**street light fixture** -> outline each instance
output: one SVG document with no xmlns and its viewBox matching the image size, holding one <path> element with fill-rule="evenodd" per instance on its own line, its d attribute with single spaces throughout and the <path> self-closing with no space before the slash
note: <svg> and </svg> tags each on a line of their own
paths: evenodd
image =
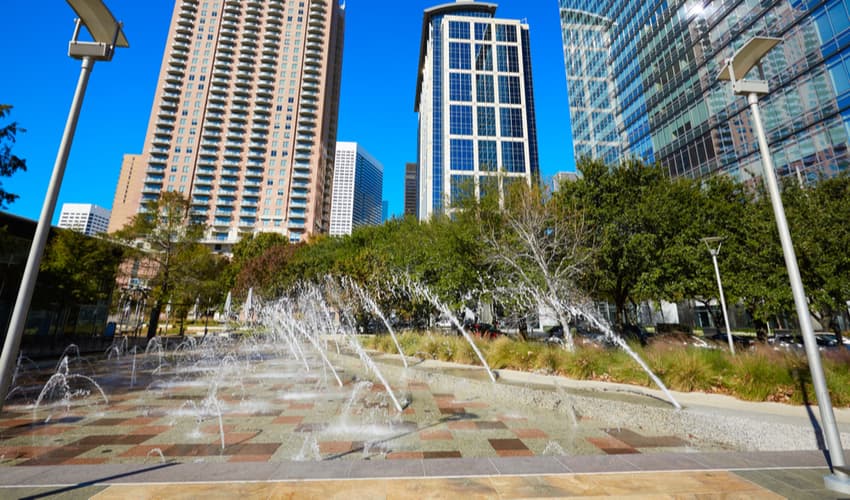
<svg viewBox="0 0 850 500">
<path fill-rule="evenodd" d="M 764 80 L 745 80 L 746 76 L 782 38 L 754 37 L 742 46 L 732 57 L 727 59 L 717 79 L 730 81 L 735 94 L 746 95 L 753 118 L 753 124 L 758 140 L 762 160 L 765 183 L 768 189 L 776 221 L 795 304 L 817 400 L 833 474 L 825 476 L 824 480 L 826 488 L 850 495 L 850 484 L 842 445 L 829 393 L 826 384 L 820 356 L 813 330 L 807 302 L 789 229 L 777 182 L 758 103 L 759 97 L 769 93 L 768 83 Z"/>
<path fill-rule="evenodd" d="M 715 271 L 723 315 L 731 354 L 734 356 L 735 352 L 732 334 L 729 322 L 724 293 L 721 280 L 717 258 L 721 247 L 723 238 L 721 237 L 706 237 L 701 239 L 705 244 L 711 254 Z"/>
<path fill-rule="evenodd" d="M 130 47 L 120 24 L 101 0 L 67 0 L 68 5 L 79 15 L 68 50 L 69 57 L 82 60 L 81 71 L 69 114 L 31 247 L 0 359 L 0 411 L 5 401 L 9 389 L 33 292 L 56 204 L 85 92 L 93 65 L 97 61 L 111 61 L 116 47 Z M 79 41 L 79 34 L 84 25 L 94 41 Z"/>
</svg>

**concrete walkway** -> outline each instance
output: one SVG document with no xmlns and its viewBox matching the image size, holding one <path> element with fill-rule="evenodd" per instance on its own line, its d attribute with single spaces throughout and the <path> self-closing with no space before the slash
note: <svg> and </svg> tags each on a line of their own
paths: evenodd
<svg viewBox="0 0 850 500">
<path fill-rule="evenodd" d="M 792 452 L 716 453 L 589 456 L 579 457 L 513 457 L 507 458 L 404 460 L 374 462 L 360 461 L 202 464 L 101 465 L 10 467 L 0 468 L 0 497 L 5 498 L 272 498 L 495 498 L 772 498 L 809 499 L 840 498 L 823 487 L 824 457 L 817 451 Z"/>
</svg>

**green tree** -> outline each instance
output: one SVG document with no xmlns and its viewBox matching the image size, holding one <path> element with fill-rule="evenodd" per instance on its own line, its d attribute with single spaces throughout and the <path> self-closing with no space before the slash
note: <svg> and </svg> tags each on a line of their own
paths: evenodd
<svg viewBox="0 0 850 500">
<path fill-rule="evenodd" d="M 261 257 L 265 252 L 274 247 L 289 244 L 288 239 L 284 236 L 278 233 L 266 233 L 248 234 L 242 237 L 233 248 L 230 264 L 225 271 L 227 287 L 229 289 L 235 285 L 242 270 L 251 260 Z"/>
<path fill-rule="evenodd" d="M 652 166 L 633 159 L 612 168 L 600 161 L 584 158 L 577 165 L 583 176 L 575 182 L 562 184 L 556 196 L 566 203 L 574 203 L 583 212 L 588 231 L 595 247 L 592 264 L 581 280 L 583 287 L 597 298 L 613 303 L 616 309 L 616 322 L 619 327 L 634 320 L 629 314 L 629 305 L 635 306 L 639 301 L 653 298 L 659 277 L 657 267 L 665 242 L 655 225 L 657 221 L 655 211 L 660 208 L 656 198 L 662 185 L 669 182 L 659 166 Z"/>
<path fill-rule="evenodd" d="M 51 284 L 51 291 L 37 298 L 37 302 L 43 304 L 58 303 L 61 307 L 59 328 L 64 331 L 64 326 L 78 309 L 75 305 L 103 303 L 108 299 L 114 287 L 116 273 L 124 253 L 123 248 L 110 241 L 88 236 L 72 230 L 58 230 L 48 244 L 41 266 L 40 281 Z M 41 287 L 42 292 L 48 290 Z"/>
<path fill-rule="evenodd" d="M 0 128 L 0 177 L 9 177 L 19 170 L 26 170 L 26 161 L 12 154 L 11 150 L 16 140 L 16 133 L 26 131 L 18 127 L 17 122 L 12 122 Z M 6 205 L 15 201 L 19 196 L 5 191 L 0 181 L 0 209 L 6 208 Z M 4 104 L 0 104 L 0 119 L 2 119 L 11 111 L 12 106 Z"/>
<path fill-rule="evenodd" d="M 841 332 L 837 319 L 846 309 L 846 303 L 850 296 L 850 255 L 847 250 L 850 246 L 850 229 L 847 222 L 850 218 L 850 176 L 845 175 L 830 179 L 825 179 L 806 189 L 801 189 L 797 183 L 785 183 L 783 191 L 783 200 L 785 204 L 801 274 L 808 297 L 811 311 L 821 324 L 840 336 Z"/>
<path fill-rule="evenodd" d="M 296 251 L 302 244 L 286 244 L 273 245 L 267 248 L 262 254 L 244 261 L 239 268 L 239 272 L 235 278 L 234 287 L 239 293 L 246 292 L 250 288 L 254 288 L 261 295 L 267 297 L 278 297 L 284 294 L 294 283 L 296 279 L 294 273 L 289 270 Z M 234 251 L 234 259 L 238 258 Z"/>
<path fill-rule="evenodd" d="M 148 332 L 148 339 L 155 336 L 163 306 L 171 299 L 176 287 L 186 282 L 185 276 L 191 275 L 194 264 L 187 256 L 199 253 L 198 244 L 205 232 L 205 226 L 194 221 L 189 214 L 189 203 L 180 193 L 170 191 L 163 192 L 158 199 L 147 202 L 141 212 L 134 216 L 126 226 L 115 233 L 114 237 L 136 248 L 136 250 L 155 263 L 158 270 L 156 276 L 151 283 L 151 294 L 154 304 L 151 310 Z"/>
<path fill-rule="evenodd" d="M 170 301 L 174 307 L 175 318 L 181 322 L 181 335 L 183 323 L 189 312 L 196 304 L 204 310 L 223 299 L 225 292 L 229 287 L 229 278 L 226 271 L 229 263 L 225 257 L 213 253 L 209 247 L 200 243 L 186 244 L 183 250 L 174 256 Z"/>
</svg>

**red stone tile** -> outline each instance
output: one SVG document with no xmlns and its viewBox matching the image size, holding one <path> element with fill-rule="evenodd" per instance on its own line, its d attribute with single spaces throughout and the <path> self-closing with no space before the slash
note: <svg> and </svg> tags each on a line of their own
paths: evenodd
<svg viewBox="0 0 850 500">
<path fill-rule="evenodd" d="M 596 438 L 588 437 L 586 440 L 607 454 L 628 454 L 639 453 L 638 451 L 623 442 L 611 437 L 606 437 Z"/>
<path fill-rule="evenodd" d="M 127 450 L 120 455 L 122 457 L 145 457 L 149 456 L 151 451 L 155 449 L 162 451 L 163 447 L 162 445 L 137 445 Z"/>
<path fill-rule="evenodd" d="M 32 459 L 44 454 L 56 448 L 54 447 L 22 446 L 0 446 L 0 453 L 4 458 L 5 460 L 26 459 Z"/>
<path fill-rule="evenodd" d="M 229 446 L 243 443 L 251 439 L 256 436 L 259 432 L 225 432 L 225 444 Z M 218 431 L 215 432 L 218 434 Z"/>
<path fill-rule="evenodd" d="M 472 421 L 457 421 L 455 422 L 449 422 L 446 424 L 449 429 L 454 430 L 476 430 L 477 428 L 476 423 Z"/>
<path fill-rule="evenodd" d="M 299 425 L 303 420 L 305 416 L 281 416 L 276 418 L 272 422 L 273 424 L 292 425 Z"/>
<path fill-rule="evenodd" d="M 415 412 L 414 408 L 410 407 L 408 407 L 403 410 L 402 414 L 407 415 L 411 415 L 415 414 Z"/>
<path fill-rule="evenodd" d="M 447 430 L 438 430 L 436 431 L 421 431 L 419 434 L 420 439 L 425 440 L 450 440 L 454 438 L 451 432 Z"/>
<path fill-rule="evenodd" d="M 489 442 L 493 449 L 497 451 L 512 450 L 528 450 L 527 446 L 519 439 L 488 439 Z"/>
<path fill-rule="evenodd" d="M 534 453 L 530 450 L 496 450 L 496 453 L 501 457 L 509 457 L 530 456 L 534 456 Z"/>
<path fill-rule="evenodd" d="M 314 403 L 290 403 L 289 408 L 289 409 L 294 410 L 312 410 L 314 407 Z"/>
<path fill-rule="evenodd" d="M 687 442 L 675 436 L 644 436 L 628 429 L 621 429 L 617 430 L 614 429 L 605 431 L 612 437 L 634 448 L 657 447 L 678 447 L 687 446 Z"/>
<path fill-rule="evenodd" d="M 449 458 L 462 458 L 461 451 L 427 451 L 422 453 L 424 459 Z"/>
<path fill-rule="evenodd" d="M 168 446 L 162 450 L 164 455 L 170 457 L 178 457 L 189 456 L 194 457 L 213 456 L 217 456 L 222 452 L 220 444 L 177 444 Z"/>
<path fill-rule="evenodd" d="M 218 423 L 206 425 L 200 427 L 201 432 L 208 434 L 220 434 L 221 429 Z M 222 426 L 225 433 L 229 433 L 234 431 L 237 425 L 230 424 L 226 424 Z"/>
<path fill-rule="evenodd" d="M 329 441 L 327 442 L 319 442 L 319 449 L 321 453 L 326 454 L 334 454 L 343 453 L 351 451 L 352 447 L 352 441 Z"/>
<path fill-rule="evenodd" d="M 158 435 L 170 430 L 173 427 L 166 425 L 159 426 L 145 426 L 132 430 L 129 434 Z"/>
<path fill-rule="evenodd" d="M 134 417 L 136 418 L 127 419 L 122 425 L 135 426 L 139 426 L 148 425 L 160 419 L 157 417 Z"/>
<path fill-rule="evenodd" d="M 386 459 L 420 459 L 424 458 L 423 452 L 391 452 L 386 455 Z"/>
<path fill-rule="evenodd" d="M 440 407 L 439 409 L 441 413 L 442 414 L 446 415 L 457 414 L 464 414 L 465 410 L 461 407 Z"/>
<path fill-rule="evenodd" d="M 0 427 L 11 428 L 11 427 L 28 426 L 33 423 L 31 418 L 15 418 L 17 419 L 0 420 Z"/>
</svg>

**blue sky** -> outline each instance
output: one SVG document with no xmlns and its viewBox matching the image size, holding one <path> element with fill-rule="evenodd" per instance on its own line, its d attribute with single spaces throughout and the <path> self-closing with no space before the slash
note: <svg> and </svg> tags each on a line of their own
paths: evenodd
<svg viewBox="0 0 850 500">
<path fill-rule="evenodd" d="M 417 116 L 413 111 L 423 10 L 445 0 L 348 0 L 338 141 L 357 141 L 384 165 L 384 198 L 389 201 L 391 215 L 402 213 L 404 164 L 416 160 Z M 170 0 L 106 0 L 115 17 L 123 22 L 131 48 L 119 50 L 112 62 L 94 65 L 53 221 L 56 222 L 62 203 L 91 203 L 111 208 L 123 153 L 141 153 L 174 1 Z M 5 48 L 3 61 L 4 75 L 0 80 L 0 103 L 14 105 L 11 118 L 24 129 L 12 151 L 27 160 L 28 170 L 0 180 L 6 190 L 21 196 L 7 211 L 34 220 L 39 216 L 80 69 L 79 63 L 65 55 L 73 29 L 74 13 L 65 2 L 32 0 L 5 3 L 0 43 Z M 531 30 L 532 57 L 541 170 L 545 179 L 562 170 L 574 171 L 557 0 L 501 0 L 497 17 L 526 20 Z"/>
</svg>

